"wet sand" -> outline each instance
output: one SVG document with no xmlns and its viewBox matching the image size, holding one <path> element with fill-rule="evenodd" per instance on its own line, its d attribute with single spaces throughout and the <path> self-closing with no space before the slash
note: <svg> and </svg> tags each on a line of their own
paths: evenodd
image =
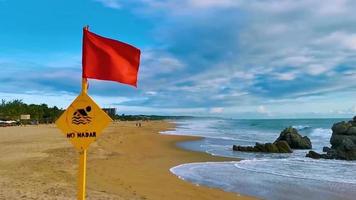
<svg viewBox="0 0 356 200">
<path fill-rule="evenodd" d="M 235 193 L 230 193 L 217 189 L 200 186 L 181 180 L 170 172 L 170 168 L 183 163 L 213 161 L 226 161 L 232 159 L 212 156 L 205 153 L 188 151 L 176 147 L 176 142 L 200 139 L 195 137 L 163 135 L 158 132 L 175 127 L 174 125 L 165 121 L 154 121 L 152 122 L 143 122 L 141 127 L 136 127 L 134 122 L 116 122 L 106 129 L 97 141 L 91 145 L 88 151 L 87 176 L 87 199 L 120 199 L 125 200 L 146 199 L 179 200 L 192 199 L 196 200 L 205 199 L 255 199 L 250 197 L 242 196 Z M 53 125 L 42 125 L 38 126 L 0 128 L 0 199 L 10 200 L 15 199 L 76 199 L 78 154 L 62 133 Z"/>
</svg>

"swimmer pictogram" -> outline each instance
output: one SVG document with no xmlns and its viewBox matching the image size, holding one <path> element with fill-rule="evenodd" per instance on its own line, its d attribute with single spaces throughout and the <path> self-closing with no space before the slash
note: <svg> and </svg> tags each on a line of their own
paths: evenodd
<svg viewBox="0 0 356 200">
<path fill-rule="evenodd" d="M 88 113 L 91 111 L 91 106 L 88 106 L 84 109 L 78 109 L 73 113 L 72 120 L 72 124 L 79 125 L 83 125 L 91 123 L 91 118 Z"/>
</svg>

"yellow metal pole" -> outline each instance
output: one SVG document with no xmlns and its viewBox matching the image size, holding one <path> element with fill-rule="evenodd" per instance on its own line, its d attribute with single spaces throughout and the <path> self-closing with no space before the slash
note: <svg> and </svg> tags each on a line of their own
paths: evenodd
<svg viewBox="0 0 356 200">
<path fill-rule="evenodd" d="M 86 78 L 82 78 L 82 91 L 80 91 L 84 94 L 87 94 L 88 84 L 87 79 Z"/>
<path fill-rule="evenodd" d="M 78 176 L 78 194 L 77 199 L 80 200 L 85 200 L 86 192 L 86 161 L 87 151 L 86 149 L 82 149 L 79 153 L 79 166 L 78 171 L 79 169 Z M 88 85 L 87 80 L 86 78 L 82 78 L 82 94 L 87 94 Z"/>
<path fill-rule="evenodd" d="M 80 155 L 79 164 L 79 168 L 78 185 L 78 200 L 85 200 L 86 188 L 86 156 L 87 150 L 83 150 L 78 154 Z"/>
<path fill-rule="evenodd" d="M 82 91 L 80 91 L 84 94 L 87 94 L 88 85 L 87 78 L 84 78 L 83 76 L 82 81 Z M 87 24 L 84 28 L 85 30 L 89 30 L 89 26 Z"/>
<path fill-rule="evenodd" d="M 82 149 L 79 153 L 80 158 L 79 159 L 79 166 L 78 171 L 79 169 L 78 180 L 78 190 L 77 199 L 80 200 L 85 200 L 86 192 L 86 161 L 87 151 L 86 149 Z M 82 89 L 81 93 L 83 94 L 87 94 L 88 84 L 87 80 L 86 78 L 82 78 Z M 85 28 L 87 31 L 89 27 L 87 26 Z"/>
</svg>

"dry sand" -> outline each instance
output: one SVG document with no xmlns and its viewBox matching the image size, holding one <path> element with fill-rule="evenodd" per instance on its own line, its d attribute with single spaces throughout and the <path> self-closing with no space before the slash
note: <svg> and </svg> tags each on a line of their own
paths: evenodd
<svg viewBox="0 0 356 200">
<path fill-rule="evenodd" d="M 138 199 L 167 200 L 183 200 L 220 199 L 224 200 L 235 199 L 254 199 L 233 193 L 192 184 L 179 179 L 168 170 L 172 167 L 184 163 L 210 161 L 224 161 L 232 159 L 214 157 L 204 153 L 187 151 L 176 147 L 176 142 L 197 139 L 193 137 L 164 135 L 158 134 L 159 131 L 166 130 L 174 127 L 173 124 L 163 121 L 143 122 L 141 127 L 136 127 L 134 122 L 114 122 L 89 149 L 87 169 L 87 199 L 107 199 L 134 200 Z M 15 199 L 76 199 L 78 153 L 74 149 L 67 139 L 59 131 L 54 125 L 42 125 L 38 126 L 0 128 L 0 199 L 10 200 Z"/>
</svg>

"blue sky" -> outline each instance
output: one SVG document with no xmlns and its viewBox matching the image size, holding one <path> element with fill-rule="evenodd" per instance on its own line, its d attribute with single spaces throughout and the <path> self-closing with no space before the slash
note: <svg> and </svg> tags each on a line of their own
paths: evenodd
<svg viewBox="0 0 356 200">
<path fill-rule="evenodd" d="M 356 25 L 355 2 L 346 0 L 285 0 L 204 0 L 100 0 L 54 1 L 38 0 L 34 1 L 0 0 L 0 69 L 0 99 L 22 99 L 28 103 L 45 103 L 66 108 L 80 91 L 82 26 L 89 24 L 91 31 L 104 36 L 124 41 L 140 48 L 142 52 L 138 89 L 132 87 L 104 81 L 90 80 L 89 94 L 102 106 L 118 107 L 118 113 L 133 114 L 147 114 L 217 116 L 240 118 L 284 118 L 307 117 L 350 117 L 356 114 L 356 64 Z"/>
</svg>

